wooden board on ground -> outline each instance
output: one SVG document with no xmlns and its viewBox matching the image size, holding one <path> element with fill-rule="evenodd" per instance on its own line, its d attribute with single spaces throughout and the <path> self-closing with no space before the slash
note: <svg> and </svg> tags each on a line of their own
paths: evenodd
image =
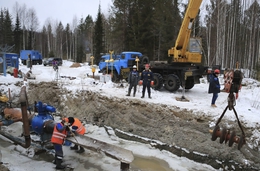
<svg viewBox="0 0 260 171">
<path fill-rule="evenodd" d="M 69 141 L 73 143 L 81 146 L 87 149 L 89 149 L 95 151 L 100 151 L 104 153 L 108 156 L 115 159 L 120 161 L 123 163 L 127 163 L 127 164 L 131 163 L 134 159 L 134 157 L 132 151 L 124 149 L 120 147 L 103 142 L 87 136 L 79 135 L 77 135 L 74 137 L 65 138 Z"/>
</svg>

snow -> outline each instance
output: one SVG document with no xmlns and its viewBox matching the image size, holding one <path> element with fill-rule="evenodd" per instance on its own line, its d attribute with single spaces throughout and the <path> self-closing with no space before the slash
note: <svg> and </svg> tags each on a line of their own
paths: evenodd
<svg viewBox="0 0 260 171">
<path fill-rule="evenodd" d="M 66 78 L 60 78 L 57 80 L 63 87 L 75 92 L 82 90 L 88 90 L 96 92 L 109 97 L 138 99 L 147 102 L 157 104 L 163 104 L 168 105 L 165 107 L 177 106 L 182 109 L 192 110 L 194 115 L 203 116 L 210 116 L 215 119 L 209 122 L 209 127 L 213 127 L 227 105 L 227 93 L 220 93 L 216 102 L 217 108 L 213 108 L 210 106 L 212 95 L 207 93 L 208 89 L 208 84 L 206 78 L 201 78 L 201 84 L 197 84 L 190 90 L 185 92 L 185 96 L 190 102 L 185 102 L 177 101 L 176 97 L 182 97 L 182 90 L 171 93 L 165 90 L 159 91 L 152 90 L 152 99 L 147 98 L 141 99 L 141 86 L 138 85 L 136 97 L 125 97 L 128 89 L 127 83 L 123 82 L 123 88 L 118 85 L 111 82 L 103 83 L 87 76 L 87 74 L 92 76 L 91 66 L 87 64 L 81 64 L 81 67 L 75 68 L 69 68 L 73 63 L 69 61 L 64 61 L 63 66 L 59 67 L 59 76 L 66 76 Z M 168 152 L 155 149 L 150 144 L 143 144 L 135 142 L 129 142 L 115 136 L 111 129 L 112 135 L 108 136 L 105 130 L 92 125 L 86 125 L 88 131 L 88 135 L 92 137 L 124 148 L 133 151 L 134 155 L 146 157 L 154 157 L 166 161 L 172 169 L 181 171 L 197 169 L 202 170 L 215 170 L 210 166 L 194 162 L 182 157 L 178 157 Z M 249 78 L 244 78 L 242 88 L 239 93 L 239 98 L 237 99 L 235 108 L 242 124 L 246 127 L 253 129 L 251 139 L 253 143 L 248 146 L 252 148 L 258 148 L 260 134 L 259 130 L 253 128 L 259 128 L 260 116 L 259 110 L 260 106 L 260 82 Z M 38 160 L 32 161 L 27 152 L 14 145 L 5 146 L 1 144 L 2 159 L 5 164 L 11 171 L 36 170 L 40 171 L 47 170 L 51 170 L 55 166 L 50 162 Z M 120 166 L 119 162 L 96 153 L 87 152 L 86 157 L 88 162 L 96 163 L 101 166 L 104 170 L 119 170 Z M 34 82 L 38 83 L 43 81 L 47 82 L 56 80 L 57 76 L 52 67 L 45 67 L 42 65 L 34 65 L 32 71 L 36 78 L 35 80 L 28 80 L 28 82 Z M 18 81 L 23 81 L 23 78 L 15 78 L 7 73 L 6 77 L 0 75 L 0 90 L 7 93 L 9 87 L 12 94 L 19 94 L 20 90 L 15 84 Z M 68 147 L 64 147 L 65 159 L 73 160 L 77 166 L 77 170 L 84 169 L 84 163 L 79 164 L 77 161 L 81 156 L 70 151 Z M 237 121 L 233 111 L 227 110 L 224 118 L 233 121 Z M 26 66 L 20 65 L 21 72 L 27 73 L 29 70 Z M 220 76 L 220 80 L 223 89 L 223 76 Z M 77 77 L 73 81 L 67 77 Z M 100 75 L 97 69 L 95 75 Z M 95 170 L 94 167 L 87 170 Z M 23 85 L 28 85 L 25 81 Z M 12 127 L 6 128 L 11 130 Z M 1 135 L 0 139 L 4 139 Z M 45 167 L 37 167 L 40 165 Z"/>
</svg>

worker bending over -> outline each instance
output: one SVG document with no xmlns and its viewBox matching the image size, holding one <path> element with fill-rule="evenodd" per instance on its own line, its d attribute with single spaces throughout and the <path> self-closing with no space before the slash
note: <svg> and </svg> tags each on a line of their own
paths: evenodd
<svg viewBox="0 0 260 171">
<path fill-rule="evenodd" d="M 70 124 L 72 128 L 72 132 L 80 135 L 84 135 L 86 131 L 86 130 L 84 126 L 78 118 L 68 117 L 68 121 Z M 76 152 L 79 153 L 83 153 L 85 151 L 83 147 L 81 146 L 80 145 L 78 150 L 78 146 L 76 143 L 73 147 L 70 147 L 71 150 L 77 150 Z"/>
</svg>

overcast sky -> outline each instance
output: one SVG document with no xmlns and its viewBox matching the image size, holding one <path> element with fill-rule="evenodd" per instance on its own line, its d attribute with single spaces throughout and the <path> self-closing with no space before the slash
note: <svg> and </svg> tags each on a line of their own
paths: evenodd
<svg viewBox="0 0 260 171">
<path fill-rule="evenodd" d="M 99 3 L 101 6 L 101 12 L 105 14 L 105 15 L 108 14 L 109 7 L 112 5 L 112 0 L 0 0 L 0 6 L 2 9 L 5 8 L 9 9 L 9 12 L 14 16 L 13 12 L 13 8 L 15 4 L 15 2 L 18 2 L 21 7 L 24 3 L 28 9 L 33 7 L 36 11 L 40 26 L 40 30 L 45 23 L 46 19 L 50 18 L 54 21 L 61 21 L 65 27 L 67 23 L 71 24 L 74 17 L 75 15 L 79 20 L 82 16 L 84 19 L 87 15 L 91 15 L 93 18 L 93 20 L 95 20 L 98 12 Z"/>
</svg>

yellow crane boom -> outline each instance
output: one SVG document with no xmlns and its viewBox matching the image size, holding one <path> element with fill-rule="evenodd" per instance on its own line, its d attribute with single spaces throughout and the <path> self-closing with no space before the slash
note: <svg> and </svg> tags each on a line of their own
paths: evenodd
<svg viewBox="0 0 260 171">
<path fill-rule="evenodd" d="M 169 57 L 173 57 L 173 62 L 188 63 L 201 63 L 202 61 L 201 48 L 201 39 L 199 38 L 190 38 L 191 30 L 195 19 L 198 14 L 200 6 L 202 2 L 202 0 L 189 0 L 189 2 L 179 33 L 175 43 L 175 46 L 168 50 L 168 55 Z"/>
</svg>

